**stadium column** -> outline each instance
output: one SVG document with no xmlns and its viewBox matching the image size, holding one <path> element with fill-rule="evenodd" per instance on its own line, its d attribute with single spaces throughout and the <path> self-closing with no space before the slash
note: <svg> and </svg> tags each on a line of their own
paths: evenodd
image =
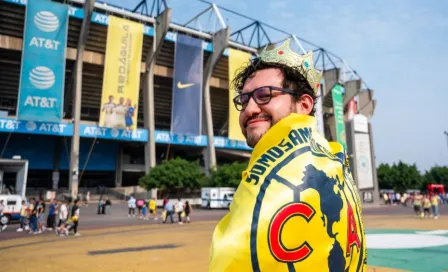
<svg viewBox="0 0 448 272">
<path fill-rule="evenodd" d="M 116 161 L 115 183 L 115 187 L 121 187 L 122 185 L 123 167 L 123 148 L 120 144 L 117 149 L 118 149 L 117 151 L 118 153 Z"/>
<path fill-rule="evenodd" d="M 61 146 L 62 142 L 60 137 L 55 137 L 54 154 L 53 168 L 52 179 L 52 189 L 53 191 L 57 191 L 58 190 L 58 186 L 60 177 L 59 169 L 60 171 L 60 160 Z"/>
<path fill-rule="evenodd" d="M 84 7 L 84 19 L 82 25 L 77 47 L 77 56 L 75 64 L 75 81 L 73 85 L 75 89 L 73 96 L 73 111 L 72 115 L 73 119 L 74 127 L 73 135 L 71 143 L 70 164 L 69 179 L 69 188 L 73 199 L 77 197 L 78 191 L 79 160 L 80 132 L 80 124 L 82 89 L 83 56 L 90 26 L 92 13 L 93 11 L 95 0 L 86 0 Z"/>
<path fill-rule="evenodd" d="M 155 124 L 154 93 L 154 70 L 155 62 L 162 49 L 165 36 L 167 34 L 171 20 L 171 9 L 168 8 L 156 18 L 156 22 L 152 47 L 150 47 L 145 63 L 146 70 L 145 71 L 143 87 L 144 99 L 144 124 L 146 129 L 148 129 L 148 141 L 145 145 L 145 170 L 147 174 L 150 169 L 156 165 L 156 159 L 155 152 L 156 154 L 155 137 Z"/>
<path fill-rule="evenodd" d="M 205 121 L 208 143 L 205 149 L 204 160 L 207 174 L 210 170 L 216 168 L 216 156 L 214 143 L 214 139 L 213 122 L 211 104 L 210 85 L 210 81 L 213 70 L 222 55 L 224 51 L 228 46 L 229 42 L 229 37 L 230 33 L 229 28 L 225 28 L 213 34 L 213 52 L 209 57 L 206 64 L 204 71 L 203 80 L 203 87 L 204 85 L 203 94 L 205 115 L 206 123 Z"/>
<path fill-rule="evenodd" d="M 379 186 L 377 177 L 376 162 L 376 158 L 374 146 L 374 141 L 373 137 L 372 126 L 370 122 L 368 124 L 370 142 L 371 158 L 372 169 L 373 175 L 374 188 L 373 197 L 374 204 L 380 204 L 379 191 Z"/>
</svg>

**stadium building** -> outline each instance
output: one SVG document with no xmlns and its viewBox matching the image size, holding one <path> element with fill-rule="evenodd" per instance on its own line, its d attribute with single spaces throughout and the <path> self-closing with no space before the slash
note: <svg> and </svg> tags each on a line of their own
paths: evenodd
<svg viewBox="0 0 448 272">
<path fill-rule="evenodd" d="M 347 134 L 347 149 L 356 159 L 356 133 L 367 134 L 369 148 L 368 157 L 353 161 L 358 169 L 367 164 L 372 181 L 364 187 L 366 192 L 374 193 L 376 178 L 371 127 L 367 121 L 373 114 L 375 103 L 372 90 L 368 89 L 354 70 L 338 56 L 320 47 L 263 23 L 210 3 L 203 3 L 204 9 L 198 10 L 185 25 L 170 21 L 170 9 L 163 0 L 143 1 L 132 11 L 98 2 L 89 8 L 90 1 L 75 0 L 69 1 L 53 1 L 68 6 L 68 16 L 65 57 L 65 73 L 61 90 L 64 102 L 61 106 L 62 117 L 56 121 L 44 121 L 32 115 L 28 118 L 21 118 L 19 113 L 24 80 L 31 80 L 45 71 L 37 69 L 31 70 L 29 76 L 23 72 L 29 63 L 38 62 L 39 57 L 24 59 L 24 48 L 30 44 L 24 43 L 26 28 L 33 24 L 38 27 L 41 19 L 47 20 L 46 13 L 41 13 L 42 18 L 33 17 L 26 23 L 27 5 L 25 0 L 0 0 L 0 158 L 10 159 L 16 156 L 28 161 L 26 187 L 43 188 L 68 188 L 71 179 L 79 181 L 79 187 L 94 187 L 99 186 L 116 187 L 136 185 L 139 178 L 153 166 L 168 158 L 181 157 L 190 160 L 199 160 L 205 172 L 213 164 L 221 164 L 236 161 L 246 161 L 250 156 L 250 149 L 242 140 L 229 136 L 233 120 L 229 116 L 234 107 L 229 98 L 229 80 L 230 50 L 236 50 L 253 56 L 263 48 L 290 38 L 296 51 L 314 51 L 314 67 L 323 71 L 324 75 L 317 115 L 320 129 L 327 139 L 337 141 L 340 133 Z M 136 130 L 105 128 L 99 122 L 103 106 L 102 97 L 105 82 L 109 81 L 105 76 L 106 49 L 108 45 L 108 29 L 112 17 L 122 18 L 144 25 L 141 51 L 140 80 L 138 91 L 138 113 Z M 173 131 L 173 90 L 179 83 L 172 80 L 176 75 L 176 44 L 180 36 L 186 36 L 202 41 L 201 96 L 199 135 Z M 14 185 L 17 174 L 0 162 L 0 170 L 3 174 L 3 184 Z M 224 19 L 228 16 L 240 16 L 249 21 L 247 25 L 227 26 Z M 79 172 L 75 173 L 72 162 L 77 152 L 72 153 L 72 141 L 76 141 L 79 133 Z M 342 88 L 339 117 L 335 108 L 333 87 L 339 83 Z M 54 49 L 59 45 L 36 39 L 36 46 Z M 76 115 L 76 95 L 81 93 L 79 121 Z M 43 32 L 52 32 L 52 24 L 47 22 L 40 27 Z M 207 30 L 197 26 L 208 17 Z M 83 61 L 77 73 L 76 60 L 80 55 Z M 346 127 L 344 131 L 339 131 L 338 118 Z M 211 144 L 207 139 L 211 132 L 215 138 Z M 46 88 L 46 83 L 38 82 L 36 86 Z M 223 53 L 217 52 L 221 45 L 225 47 Z M 360 170 L 355 172 L 355 176 L 362 177 Z M 42 105 L 42 101 L 35 100 L 31 102 Z M 91 14 L 91 20 L 86 20 L 86 14 Z M 163 38 L 154 38 L 162 32 Z M 212 76 L 207 77 L 208 70 Z M 209 123 L 213 129 L 208 130 Z"/>
</svg>

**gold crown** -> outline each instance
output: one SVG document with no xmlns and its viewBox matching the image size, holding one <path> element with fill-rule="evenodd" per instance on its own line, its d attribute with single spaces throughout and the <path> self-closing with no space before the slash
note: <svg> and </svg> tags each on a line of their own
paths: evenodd
<svg viewBox="0 0 448 272">
<path fill-rule="evenodd" d="M 282 64 L 299 71 L 302 76 L 307 80 L 310 86 L 314 91 L 317 95 L 320 85 L 320 81 L 322 77 L 322 72 L 318 71 L 314 68 L 312 56 L 312 51 L 311 51 L 304 55 L 300 55 L 296 53 L 290 49 L 290 40 L 288 39 L 281 45 L 271 50 L 266 50 L 266 46 L 262 51 L 259 56 L 260 60 L 267 63 L 273 63 Z"/>
</svg>

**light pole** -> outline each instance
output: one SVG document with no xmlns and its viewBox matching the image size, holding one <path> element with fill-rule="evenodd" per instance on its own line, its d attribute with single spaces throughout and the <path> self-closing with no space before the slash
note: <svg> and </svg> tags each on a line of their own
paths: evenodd
<svg viewBox="0 0 448 272">
<path fill-rule="evenodd" d="M 446 135 L 447 143 L 447 148 L 448 146 L 448 131 L 444 131 L 445 137 Z"/>
</svg>

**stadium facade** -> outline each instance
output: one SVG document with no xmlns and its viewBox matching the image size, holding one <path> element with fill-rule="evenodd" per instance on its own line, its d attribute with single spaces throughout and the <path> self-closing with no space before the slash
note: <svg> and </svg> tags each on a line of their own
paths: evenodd
<svg viewBox="0 0 448 272">
<path fill-rule="evenodd" d="M 23 56 L 26 0 L 0 0 L 0 7 L 0 126 L 0 158 L 20 157 L 28 162 L 27 186 L 45 188 L 68 187 L 73 175 L 73 163 L 72 141 L 76 141 L 73 135 L 79 134 L 79 170 L 76 177 L 80 187 L 95 187 L 101 185 L 110 187 L 136 185 L 138 179 L 153 166 L 166 158 L 181 157 L 190 160 L 199 160 L 205 172 L 216 157 L 216 164 L 247 160 L 250 156 L 250 149 L 241 139 L 229 139 L 229 109 L 234 106 L 229 103 L 229 47 L 255 56 L 260 49 L 273 43 L 264 29 L 268 26 L 256 21 L 232 33 L 226 42 L 223 54 L 215 55 L 220 46 L 212 43 L 226 38 L 218 37 L 226 29 L 224 24 L 219 32 L 201 31 L 187 23 L 183 26 L 174 24 L 166 17 L 169 10 L 163 0 L 148 4 L 144 1 L 132 12 L 100 3 L 94 3 L 90 25 L 83 22 L 90 9 L 84 6 L 84 1 L 65 1 L 69 11 L 65 56 L 64 99 L 63 116 L 59 122 L 41 121 L 37 118 L 21 119 L 17 115 L 20 96 L 21 71 L 23 71 Z M 144 24 L 141 58 L 141 69 L 137 123 L 137 129 L 130 131 L 123 129 L 114 130 L 100 126 L 108 29 L 110 15 Z M 322 48 L 284 32 L 285 38 L 291 38 L 300 49 L 314 50 L 315 66 L 324 71 L 324 80 L 321 90 L 321 101 L 318 111 L 321 132 L 330 140 L 338 140 L 338 128 L 334 106 L 333 86 L 338 83 L 345 88 L 342 94 L 342 117 L 347 128 L 348 151 L 354 153 L 351 147 L 355 145 L 353 136 L 358 131 L 353 127 L 369 126 L 368 130 L 359 129 L 371 137 L 371 126 L 362 117 L 358 123 L 353 116 L 360 113 L 369 118 L 372 116 L 376 102 L 373 98 L 373 91 L 367 88 L 358 75 L 340 58 Z M 204 90 L 209 89 L 209 97 L 204 97 L 200 135 L 172 133 L 173 82 L 175 62 L 176 36 L 182 33 L 203 41 L 203 53 L 204 75 L 210 69 L 211 77 L 204 76 Z M 76 62 L 79 50 L 83 50 L 82 78 L 80 107 L 80 121 L 76 122 Z M 219 22 L 223 23 L 220 11 L 229 11 L 210 3 L 206 11 L 214 14 Z M 136 10 L 156 4 L 158 14 L 153 15 Z M 4 172 L 4 184 L 12 184 L 15 178 L 13 174 Z M 373 145 L 370 137 L 371 157 L 368 163 L 374 167 Z M 370 193 L 375 189 L 374 183 L 366 187 Z M 164 34 L 162 39 L 153 39 L 159 32 Z M 214 140 L 211 145 L 207 140 L 212 133 Z M 199 20 L 203 12 L 191 20 Z M 151 88 L 153 100 L 147 96 Z M 253 36 L 249 40 L 245 35 Z M 207 129 L 211 124 L 213 129 Z"/>
</svg>

